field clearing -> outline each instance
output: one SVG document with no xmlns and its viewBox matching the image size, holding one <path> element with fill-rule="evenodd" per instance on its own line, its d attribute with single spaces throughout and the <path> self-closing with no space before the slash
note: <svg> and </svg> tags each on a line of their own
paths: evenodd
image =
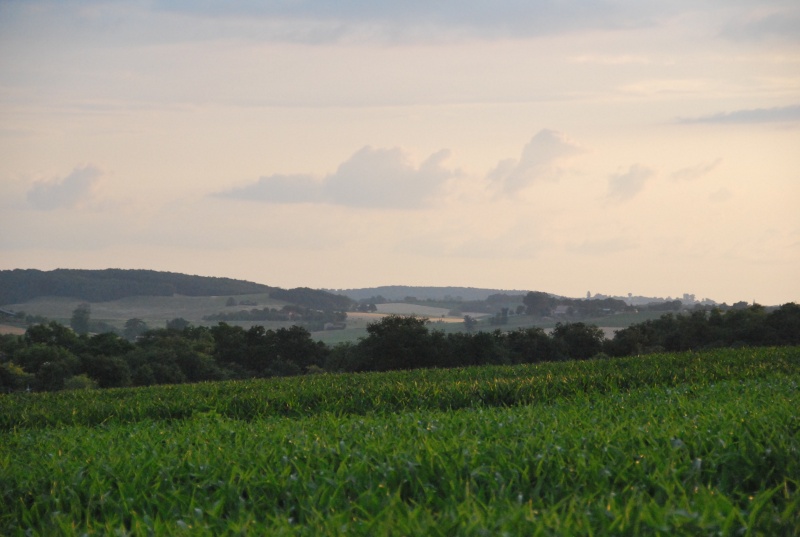
<svg viewBox="0 0 800 537">
<path fill-rule="evenodd" d="M 347 312 L 346 329 L 340 330 L 318 331 L 312 334 L 314 339 L 323 342 L 328 345 L 334 345 L 338 343 L 353 342 L 368 335 L 366 328 L 368 324 L 378 321 L 388 315 L 411 315 L 415 313 L 406 314 L 383 312 Z M 430 318 L 429 328 L 433 330 L 441 330 L 446 332 L 463 331 L 463 317 L 438 317 Z M 386 308 L 390 310 L 412 310 L 426 307 L 417 307 L 410 304 L 394 304 L 396 305 L 411 306 L 407 308 Z M 421 313 L 416 313 L 420 317 L 429 317 Z M 441 310 L 441 308 L 427 308 L 432 309 Z"/>
<path fill-rule="evenodd" d="M 321 375 L 291 379 L 83 392 L 1 395 L 0 492 L 5 509 L 0 513 L 0 534 L 103 535 L 116 533 L 202 535 L 568 535 L 796 535 L 800 530 L 800 429 L 796 410 L 800 404 L 800 348 L 724 350 L 601 361 L 353 375 Z"/>
<path fill-rule="evenodd" d="M 444 316 L 438 315 L 432 317 L 428 315 L 420 313 L 392 313 L 380 312 L 348 312 L 348 325 L 352 321 L 365 325 L 379 320 L 388 315 L 415 315 L 419 317 L 427 317 L 433 323 L 463 323 L 463 316 Z M 415 308 L 412 307 L 408 308 L 396 308 L 399 309 L 405 309 L 412 310 Z M 414 306 L 409 303 L 408 306 Z"/>
<path fill-rule="evenodd" d="M 10 325 L 0 324 L 0 334 L 6 334 L 23 335 L 27 329 L 21 327 Z"/>
<path fill-rule="evenodd" d="M 420 317 L 436 318 L 447 317 L 450 310 L 443 308 L 429 306 L 425 306 L 407 303 L 385 303 L 376 305 L 378 313 L 386 314 L 405 315 L 416 315 Z"/>
</svg>

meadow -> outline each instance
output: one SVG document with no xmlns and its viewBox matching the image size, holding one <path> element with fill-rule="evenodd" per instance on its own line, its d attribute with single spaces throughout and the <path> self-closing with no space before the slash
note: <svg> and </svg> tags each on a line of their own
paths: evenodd
<svg viewBox="0 0 800 537">
<path fill-rule="evenodd" d="M 214 326 L 219 322 L 204 320 L 205 316 L 226 312 L 251 309 L 255 306 L 225 306 L 229 296 L 138 296 L 91 303 L 91 320 L 105 323 L 122 332 L 127 320 L 135 318 L 141 319 L 151 328 L 163 328 L 168 321 L 181 317 L 196 326 Z M 313 339 L 332 345 L 343 342 L 354 342 L 367 335 L 366 326 L 386 315 L 414 315 L 430 318 L 432 328 L 446 333 L 466 331 L 462 317 L 452 317 L 445 308 L 398 302 L 377 305 L 377 313 L 349 312 L 345 330 L 313 331 Z M 44 317 L 69 326 L 73 310 L 85 301 L 64 297 L 39 297 L 24 303 L 3 305 L 7 309 Z M 641 312 L 582 319 L 582 321 L 604 327 L 608 338 L 613 337 L 613 330 L 660 317 L 664 312 Z M 471 314 L 482 321 L 477 329 L 490 331 L 499 328 L 505 331 L 538 326 L 547 329 L 553 328 L 558 320 L 520 315 L 510 316 L 506 325 L 496 326 L 489 324 L 489 314 Z M 269 307 L 279 309 L 288 303 L 270 298 L 269 293 L 236 295 L 236 300 L 256 303 L 256 308 Z M 258 324 L 270 330 L 290 326 L 294 323 L 278 321 L 226 321 L 231 325 L 241 326 L 246 329 Z M 20 333 L 21 326 L 0 326 L 0 333 Z"/>
<path fill-rule="evenodd" d="M 0 535 L 251 535 L 800 535 L 800 348 L 760 348 L 511 366 L 358 374 L 326 374 L 280 379 L 0 396 Z"/>
</svg>

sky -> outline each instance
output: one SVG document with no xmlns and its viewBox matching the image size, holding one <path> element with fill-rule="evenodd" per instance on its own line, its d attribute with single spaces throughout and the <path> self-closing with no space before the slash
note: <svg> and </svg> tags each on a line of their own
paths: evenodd
<svg viewBox="0 0 800 537">
<path fill-rule="evenodd" d="M 277 1 L 150 0 L 146 1 L 0 0 L 0 268 L 139 268 L 244 279 L 275 286 L 337 289 L 392 285 L 459 286 L 543 291 L 576 298 L 591 294 L 679 297 L 685 292 L 720 302 L 755 301 L 766 306 L 800 301 L 800 6 L 796 0 L 641 2 L 637 0 Z"/>
</svg>

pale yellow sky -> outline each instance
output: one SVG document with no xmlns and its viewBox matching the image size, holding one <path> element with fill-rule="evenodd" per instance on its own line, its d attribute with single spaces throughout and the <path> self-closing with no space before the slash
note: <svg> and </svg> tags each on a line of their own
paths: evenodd
<svg viewBox="0 0 800 537">
<path fill-rule="evenodd" d="M 743 300 L 774 304 L 800 300 L 800 38 L 800 9 L 795 2 L 678 2 L 652 7 L 638 2 L 351 2 L 341 5 L 311 0 L 296 2 L 42 2 L 0 2 L 0 268 L 142 268 L 247 279 L 275 286 L 341 288 L 381 285 L 452 285 L 548 291 L 573 297 L 593 293 L 671 297 L 689 293 L 727 303 Z"/>
</svg>

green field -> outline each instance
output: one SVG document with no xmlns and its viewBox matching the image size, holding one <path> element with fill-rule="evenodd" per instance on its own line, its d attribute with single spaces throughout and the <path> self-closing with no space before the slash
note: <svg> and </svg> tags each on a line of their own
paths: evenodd
<svg viewBox="0 0 800 537">
<path fill-rule="evenodd" d="M 150 328 L 163 328 L 167 321 L 178 318 L 185 319 L 195 326 L 214 326 L 218 321 L 205 321 L 203 317 L 217 313 L 251 309 L 255 306 L 226 307 L 227 296 L 196 297 L 176 296 L 140 296 L 90 304 L 92 321 L 102 321 L 121 331 L 128 319 L 137 318 L 145 321 Z M 4 305 L 6 309 L 44 317 L 68 326 L 74 309 L 84 301 L 63 297 L 40 297 L 25 303 Z M 405 303 L 391 303 L 378 305 L 378 312 L 384 314 L 414 315 L 431 318 L 431 329 L 447 332 L 465 332 L 464 323 L 437 322 L 448 310 L 441 308 Z M 376 320 L 359 318 L 357 314 L 351 314 L 346 329 L 313 332 L 314 339 L 332 345 L 343 342 L 354 342 L 367 335 L 367 323 Z M 490 324 L 488 315 L 479 315 L 480 321 L 475 330 L 491 331 L 498 329 L 506 331 L 536 326 L 548 329 L 567 319 L 537 318 L 525 315 L 511 315 L 507 324 L 495 326 Z M 583 319 L 579 321 L 607 328 L 607 337 L 613 337 L 613 329 L 622 328 L 651 319 L 658 319 L 664 312 L 642 312 Z M 279 309 L 287 303 L 270 298 L 268 293 L 235 296 L 236 301 L 251 301 L 258 304 L 257 308 L 269 307 Z M 246 329 L 254 325 L 261 325 L 268 329 L 276 329 L 291 326 L 290 322 L 250 321 L 228 321 L 228 324 L 240 326 Z"/>
<path fill-rule="evenodd" d="M 611 360 L 350 375 L 315 375 L 285 379 L 0 396 L 0 534 L 9 535 L 763 535 L 800 535 L 800 348 L 767 348 L 656 355 Z"/>
<path fill-rule="evenodd" d="M 255 301 L 259 306 L 244 306 L 226 307 L 227 296 L 134 296 L 111 301 L 90 303 L 91 319 L 95 321 L 103 321 L 121 330 L 128 319 L 137 318 L 144 320 L 151 328 L 164 328 L 166 321 L 178 318 L 183 318 L 196 325 L 216 325 L 217 323 L 203 320 L 204 316 L 218 313 L 268 307 L 279 309 L 287 303 L 270 298 L 268 293 L 239 295 L 234 298 L 238 301 Z M 64 297 L 40 297 L 25 303 L 3 306 L 13 311 L 22 311 L 28 314 L 42 316 L 68 326 L 74 309 L 85 301 Z M 248 327 L 255 323 L 228 323 L 241 325 Z M 271 323 L 283 327 L 286 323 Z"/>
</svg>

